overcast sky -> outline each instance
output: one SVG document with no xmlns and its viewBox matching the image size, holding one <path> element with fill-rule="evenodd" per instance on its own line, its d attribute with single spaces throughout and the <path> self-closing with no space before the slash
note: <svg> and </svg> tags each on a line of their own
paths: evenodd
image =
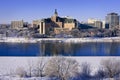
<svg viewBox="0 0 120 80">
<path fill-rule="evenodd" d="M 70 16 L 79 20 L 80 21 L 85 21 L 89 18 L 94 18 L 101 19 L 103 20 L 108 13 L 113 12 L 120 13 L 120 0 L 0 0 L 0 23 L 10 23 L 10 21 L 15 20 L 19 20 L 23 19 L 25 21 L 31 22 L 32 20 L 44 18 L 49 17 L 53 15 L 55 9 L 57 9 L 60 16 Z"/>
</svg>

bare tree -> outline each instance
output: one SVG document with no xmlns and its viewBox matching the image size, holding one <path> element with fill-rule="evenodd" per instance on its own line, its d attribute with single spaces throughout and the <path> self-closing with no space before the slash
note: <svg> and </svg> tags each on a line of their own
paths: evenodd
<svg viewBox="0 0 120 80">
<path fill-rule="evenodd" d="M 103 79 L 102 80 L 105 78 L 106 78 L 106 73 L 103 68 L 99 68 L 95 75 L 94 76 L 95 79 L 99 80 Z"/>
<path fill-rule="evenodd" d="M 43 77 L 44 70 L 46 63 L 45 59 L 42 57 L 40 57 L 37 62 L 35 70 L 37 72 L 35 73 L 37 77 Z"/>
<path fill-rule="evenodd" d="M 73 29 L 70 31 L 72 36 L 76 38 L 77 37 L 81 37 L 81 31 L 80 33 L 79 29 Z"/>
<path fill-rule="evenodd" d="M 68 58 L 60 57 L 54 57 L 49 60 L 45 70 L 46 75 L 50 76 L 54 76 L 57 77 L 62 80 L 68 80 L 70 78 L 74 77 L 78 72 L 78 62 L 76 60 Z"/>
<path fill-rule="evenodd" d="M 113 78 L 119 75 L 120 73 L 120 60 L 114 59 L 106 59 L 108 60 L 103 60 L 101 61 L 101 65 L 102 65 L 104 69 L 107 74 L 108 78 Z"/>
<path fill-rule="evenodd" d="M 27 73 L 28 71 L 28 76 L 31 77 L 32 77 L 32 74 L 34 67 L 32 59 L 31 61 L 28 61 L 28 69 Z"/>
<path fill-rule="evenodd" d="M 80 75 L 82 79 L 84 79 L 85 80 L 90 78 L 91 76 L 91 70 L 92 72 L 90 64 L 86 63 L 88 62 L 83 62 L 85 63 L 82 63 L 80 67 L 81 67 L 81 75 Z"/>
</svg>

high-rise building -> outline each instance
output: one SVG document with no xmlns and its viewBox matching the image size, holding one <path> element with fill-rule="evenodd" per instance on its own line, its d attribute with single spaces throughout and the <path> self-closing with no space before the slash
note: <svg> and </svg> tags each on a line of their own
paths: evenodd
<svg viewBox="0 0 120 80">
<path fill-rule="evenodd" d="M 109 13 L 108 15 L 107 13 L 106 20 L 106 28 L 109 28 L 110 29 L 115 27 L 119 25 L 119 15 L 116 13 Z"/>
</svg>

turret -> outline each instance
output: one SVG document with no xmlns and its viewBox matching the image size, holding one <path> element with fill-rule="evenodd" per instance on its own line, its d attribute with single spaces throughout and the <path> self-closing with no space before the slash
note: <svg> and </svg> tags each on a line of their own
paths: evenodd
<svg viewBox="0 0 120 80">
<path fill-rule="evenodd" d="M 55 9 L 54 16 L 58 17 L 56 16 L 58 16 L 57 9 Z"/>
</svg>

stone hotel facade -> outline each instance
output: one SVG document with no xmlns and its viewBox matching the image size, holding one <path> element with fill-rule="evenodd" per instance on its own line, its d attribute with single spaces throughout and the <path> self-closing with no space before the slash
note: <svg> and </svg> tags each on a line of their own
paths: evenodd
<svg viewBox="0 0 120 80">
<path fill-rule="evenodd" d="M 52 18 L 49 18 L 38 20 L 33 21 L 33 26 L 38 26 L 39 28 L 39 33 L 42 34 L 49 34 L 50 31 L 54 31 L 55 34 L 60 34 L 58 33 L 70 31 L 75 28 L 77 28 L 77 20 L 69 17 L 63 17 L 63 18 L 58 16 L 57 10 L 56 9 L 53 16 L 50 17 Z"/>
</svg>

